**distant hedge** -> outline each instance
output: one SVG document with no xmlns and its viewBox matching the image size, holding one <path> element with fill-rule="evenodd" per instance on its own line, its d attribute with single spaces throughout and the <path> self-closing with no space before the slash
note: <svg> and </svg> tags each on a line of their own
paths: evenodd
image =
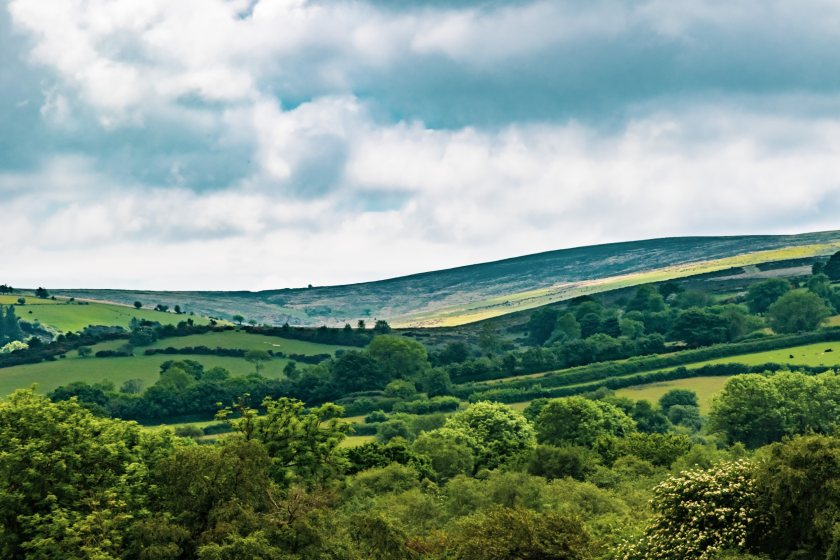
<svg viewBox="0 0 840 560">
<path fill-rule="evenodd" d="M 729 376 L 748 373 L 774 372 L 789 369 L 788 364 L 769 363 L 753 366 L 734 363 L 708 365 L 693 369 L 679 367 L 671 370 L 612 378 L 597 382 L 580 385 L 557 387 L 547 387 L 542 385 L 539 379 L 532 380 L 533 384 L 529 387 L 515 388 L 506 387 L 472 393 L 467 397 L 470 402 L 486 400 L 508 403 L 519 402 L 540 398 L 558 398 L 591 392 L 603 388 L 615 390 L 627 387 L 659 382 L 698 377 Z M 810 374 L 815 374 L 835 369 L 829 366 L 810 367 L 806 366 L 796 366 L 795 370 Z"/>
<path fill-rule="evenodd" d="M 751 353 L 774 350 L 811 343 L 840 341 L 840 329 L 832 328 L 799 335 L 770 337 L 746 342 L 726 344 L 674 353 L 662 356 L 646 356 L 620 361 L 599 363 L 547 373 L 542 376 L 494 383 L 481 382 L 460 384 L 454 388 L 453 394 L 461 398 L 468 398 L 471 394 L 499 389 L 504 385 L 504 389 L 525 389 L 538 383 L 545 388 L 561 387 L 607 379 L 651 370 L 662 369 L 701 361 Z"/>
</svg>

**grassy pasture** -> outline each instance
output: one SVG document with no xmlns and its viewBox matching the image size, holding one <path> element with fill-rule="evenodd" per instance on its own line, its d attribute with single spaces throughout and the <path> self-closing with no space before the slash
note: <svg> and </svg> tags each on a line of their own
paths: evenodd
<svg viewBox="0 0 840 560">
<path fill-rule="evenodd" d="M 840 342 L 824 342 L 800 346 L 715 359 L 685 365 L 689 369 L 711 364 L 736 363 L 747 365 L 759 365 L 767 363 L 773 363 L 788 364 L 792 366 L 831 366 L 840 365 Z M 829 349 L 833 351 L 827 353 Z"/>
<path fill-rule="evenodd" d="M 6 395 L 15 390 L 37 384 L 38 392 L 48 392 L 59 386 L 75 381 L 82 381 L 93 383 L 108 380 L 113 382 L 117 388 L 126 380 L 136 378 L 143 379 L 147 387 L 157 380 L 161 363 L 168 360 L 191 359 L 203 364 L 206 369 L 218 366 L 229 370 L 233 376 L 244 375 L 254 371 L 254 366 L 241 358 L 213 356 L 181 356 L 155 355 L 111 358 L 68 358 L 54 361 L 23 365 L 0 369 L 0 395 Z M 262 373 L 267 377 L 279 378 L 283 376 L 283 369 L 288 360 L 282 359 L 274 359 L 264 365 Z"/>
<path fill-rule="evenodd" d="M 57 300 L 36 300 L 27 297 L 27 303 L 22 306 L 16 306 L 16 313 L 20 318 L 29 322 L 38 321 L 42 324 L 60 332 L 79 331 L 90 325 L 121 326 L 127 328 L 132 318 L 145 319 L 163 324 L 176 324 L 191 317 L 197 324 L 207 324 L 210 320 L 205 317 L 160 312 L 147 309 L 136 309 L 132 307 L 106 303 L 72 304 Z"/>
<path fill-rule="evenodd" d="M 55 305 L 64 304 L 66 300 L 63 298 L 59 298 L 55 300 L 37 298 L 31 295 L 23 294 L 4 295 L 0 295 L 0 305 L 18 305 L 18 298 L 24 298 L 26 301 L 26 306 L 43 305 Z"/>
<path fill-rule="evenodd" d="M 349 347 L 334 345 L 328 345 L 290 339 L 246 333 L 242 331 L 225 331 L 179 337 L 168 338 L 160 340 L 145 348 L 164 348 L 171 347 L 178 348 L 204 346 L 215 348 L 254 350 L 268 350 L 305 355 L 334 354 L 336 350 L 349 349 Z"/>
<path fill-rule="evenodd" d="M 616 391 L 617 396 L 630 398 L 634 400 L 647 400 L 655 404 L 663 394 L 673 389 L 689 389 L 697 393 L 702 414 L 709 413 L 712 398 L 721 391 L 730 377 L 720 377 L 700 377 L 683 379 L 624 388 Z"/>
</svg>

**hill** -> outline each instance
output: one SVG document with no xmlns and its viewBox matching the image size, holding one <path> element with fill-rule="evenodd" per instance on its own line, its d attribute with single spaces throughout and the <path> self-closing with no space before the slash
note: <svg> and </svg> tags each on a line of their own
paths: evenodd
<svg viewBox="0 0 840 560">
<path fill-rule="evenodd" d="M 828 255 L 840 249 L 840 231 L 795 235 L 668 238 L 608 244 L 553 251 L 492 262 L 360 284 L 251 292 L 173 292 L 75 289 L 53 291 L 67 296 L 126 304 L 139 300 L 147 305 L 178 305 L 197 314 L 229 319 L 237 313 L 257 323 L 277 325 L 285 323 L 307 326 L 354 324 L 357 320 L 386 319 L 394 326 L 411 327 L 455 326 L 580 296 L 646 283 L 724 270 L 763 263 Z"/>
</svg>

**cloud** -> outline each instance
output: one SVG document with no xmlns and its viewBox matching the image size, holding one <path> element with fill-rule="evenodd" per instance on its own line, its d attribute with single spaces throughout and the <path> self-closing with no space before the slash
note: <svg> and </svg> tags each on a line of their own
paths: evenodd
<svg viewBox="0 0 840 560">
<path fill-rule="evenodd" d="M 0 253 L 14 284 L 235 289 L 360 281 L 582 244 L 668 235 L 785 232 L 834 228 L 840 188 L 836 155 L 840 146 L 840 63 L 837 58 L 839 8 L 814 0 L 792 6 L 780 1 L 743 3 L 663 1 L 390 2 L 275 0 L 80 0 L 52 1 L 11 0 L 0 18 L 0 72 L 0 113 L 15 138 L 0 138 L 0 194 L 6 240 Z"/>
</svg>

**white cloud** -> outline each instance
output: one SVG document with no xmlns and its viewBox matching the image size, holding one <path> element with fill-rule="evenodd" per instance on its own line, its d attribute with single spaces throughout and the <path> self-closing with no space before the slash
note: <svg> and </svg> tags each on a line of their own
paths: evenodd
<svg viewBox="0 0 840 560">
<path fill-rule="evenodd" d="M 12 19 L 34 44 L 29 59 L 46 73 L 40 115 L 57 141 L 37 153 L 39 166 L 0 169 L 4 238 L 1 254 L 15 284 L 210 289 L 269 288 L 366 280 L 582 244 L 666 235 L 775 232 L 832 228 L 840 189 L 840 121 L 829 109 L 839 101 L 830 82 L 811 90 L 752 92 L 746 83 L 704 99 L 703 91 L 719 87 L 715 77 L 732 71 L 709 38 L 746 36 L 742 56 L 774 69 L 747 45 L 759 28 L 753 12 L 763 11 L 772 30 L 788 21 L 798 34 L 811 29 L 810 50 L 837 39 L 838 31 L 822 22 L 837 19 L 840 9 L 812 2 L 795 17 L 784 3 L 596 2 L 531 2 L 460 8 L 383 9 L 360 2 L 259 1 L 249 15 L 248 2 L 220 0 L 10 0 Z M 595 81 L 579 98 L 617 96 L 613 114 L 517 119 L 500 109 L 527 106 L 534 86 L 550 106 L 571 103 L 564 95 L 588 78 Z M 467 92 L 451 110 L 457 121 L 431 124 L 403 107 L 439 107 L 451 102 L 450 89 Z M 489 124 L 457 116 L 495 95 L 501 115 Z M 653 75 L 661 67 L 698 71 L 665 91 L 655 89 L 681 73 Z M 624 65 L 624 45 L 642 70 L 653 68 L 650 76 Z M 621 95 L 651 78 L 651 93 Z M 523 74 L 533 81 L 508 91 Z M 199 173 L 234 166 L 236 173 Z M 392 99 L 413 99 L 414 105 L 393 105 Z"/>
</svg>

